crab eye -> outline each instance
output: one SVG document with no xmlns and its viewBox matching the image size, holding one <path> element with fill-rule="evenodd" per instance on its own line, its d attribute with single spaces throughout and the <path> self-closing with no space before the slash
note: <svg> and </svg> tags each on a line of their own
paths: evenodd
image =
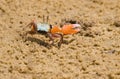
<svg viewBox="0 0 120 79">
<path fill-rule="evenodd" d="M 50 23 L 50 29 L 52 29 L 52 25 Z"/>
</svg>

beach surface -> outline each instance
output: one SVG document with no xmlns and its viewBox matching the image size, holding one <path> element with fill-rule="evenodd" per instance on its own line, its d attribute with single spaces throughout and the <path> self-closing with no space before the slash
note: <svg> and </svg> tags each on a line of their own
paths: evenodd
<svg viewBox="0 0 120 79">
<path fill-rule="evenodd" d="M 120 79 L 120 0 L 0 0 L 0 79 Z M 58 42 L 57 39 L 54 46 L 49 47 L 49 38 L 44 36 L 40 34 L 30 35 L 25 36 L 28 39 L 24 39 L 24 33 L 30 30 L 30 28 L 25 26 L 35 19 L 37 22 L 43 22 L 43 16 L 49 16 L 49 23 L 53 25 L 58 25 L 59 27 L 62 22 L 63 24 L 63 19 L 77 21 L 81 25 L 80 32 L 74 35 L 68 35 L 64 36 L 64 41 L 60 48 L 56 47 Z"/>
</svg>

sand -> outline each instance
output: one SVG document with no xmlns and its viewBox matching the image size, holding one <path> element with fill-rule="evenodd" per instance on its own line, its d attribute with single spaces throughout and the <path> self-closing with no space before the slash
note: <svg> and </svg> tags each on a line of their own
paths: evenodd
<svg viewBox="0 0 120 79">
<path fill-rule="evenodd" d="M 120 79 L 120 0 L 0 0 L 0 79 Z M 46 47 L 49 45 L 49 39 L 43 35 L 37 34 L 32 36 L 30 35 L 27 36 L 27 40 L 24 40 L 22 35 L 30 29 L 25 26 L 34 19 L 38 21 L 38 22 L 42 22 L 42 15 L 50 16 L 49 23 L 53 25 L 57 24 L 60 25 L 62 19 L 69 19 L 77 21 L 81 24 L 81 29 L 80 33 L 73 35 L 69 35 L 64 37 L 64 42 L 59 50 L 55 45 L 50 48 Z"/>
</svg>

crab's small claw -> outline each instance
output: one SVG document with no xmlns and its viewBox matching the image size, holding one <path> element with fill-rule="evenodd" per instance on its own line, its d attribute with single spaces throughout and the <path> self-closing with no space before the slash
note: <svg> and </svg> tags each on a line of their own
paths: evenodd
<svg viewBox="0 0 120 79">
<path fill-rule="evenodd" d="M 62 33 L 65 34 L 74 34 L 79 32 L 80 30 L 80 25 L 78 24 L 67 24 L 63 26 L 62 29 Z"/>
</svg>

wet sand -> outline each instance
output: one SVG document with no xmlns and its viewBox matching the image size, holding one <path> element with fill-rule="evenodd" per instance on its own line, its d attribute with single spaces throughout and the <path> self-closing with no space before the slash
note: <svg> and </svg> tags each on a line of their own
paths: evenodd
<svg viewBox="0 0 120 79">
<path fill-rule="evenodd" d="M 0 56 L 0 79 L 120 79 L 120 0 L 0 0 Z M 42 35 L 38 34 L 32 36 L 28 34 L 26 42 L 23 38 L 22 34 L 31 29 L 25 26 L 34 19 L 38 21 L 38 22 L 42 22 L 42 15 L 48 16 L 49 14 L 50 18 L 49 23 L 53 25 L 57 24 L 60 25 L 62 19 L 69 19 L 77 21 L 81 24 L 81 29 L 80 33 L 73 35 L 69 35 L 64 37 L 64 42 L 59 50 L 55 45 L 48 49 L 49 42 L 49 38 Z"/>
</svg>

